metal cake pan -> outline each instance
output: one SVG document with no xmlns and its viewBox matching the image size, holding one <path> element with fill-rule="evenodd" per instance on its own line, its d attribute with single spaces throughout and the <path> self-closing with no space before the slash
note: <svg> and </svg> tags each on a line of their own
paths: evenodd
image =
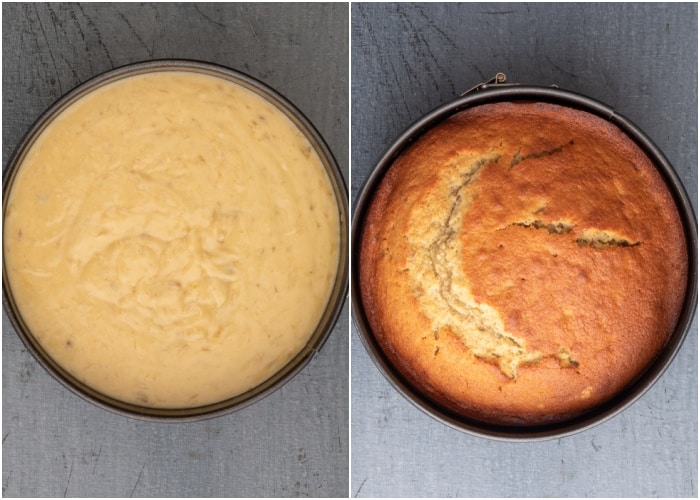
<svg viewBox="0 0 700 500">
<path fill-rule="evenodd" d="M 553 87 L 504 83 L 505 75 L 499 74 L 493 80 L 477 86 L 455 99 L 431 111 L 412 124 L 396 139 L 379 160 L 360 190 L 354 206 L 351 234 L 352 277 L 351 291 L 352 317 L 364 347 L 379 370 L 397 391 L 422 411 L 446 425 L 469 434 L 503 441 L 538 441 L 558 438 L 586 430 L 613 417 L 638 400 L 663 374 L 675 357 L 690 329 L 697 308 L 697 221 L 691 202 L 681 180 L 663 153 L 644 132 L 628 119 L 605 104 L 581 94 Z M 500 426 L 470 419 L 438 405 L 421 393 L 407 381 L 384 354 L 372 331 L 363 308 L 359 282 L 359 253 L 365 216 L 374 194 L 384 175 L 397 157 L 426 131 L 457 112 L 482 104 L 507 101 L 533 101 L 553 103 L 585 111 L 605 119 L 626 133 L 652 160 L 669 188 L 679 212 L 686 238 L 688 258 L 688 281 L 680 316 L 673 333 L 662 351 L 640 376 L 628 388 L 613 399 L 578 418 L 556 424 L 537 426 Z"/>
<path fill-rule="evenodd" d="M 348 224 L 347 187 L 335 158 L 320 134 L 304 114 L 281 94 L 251 76 L 223 66 L 195 60 L 167 59 L 130 64 L 103 73 L 81 84 L 58 99 L 38 118 L 25 134 L 14 151 L 3 174 L 3 220 L 8 198 L 16 175 L 26 154 L 40 135 L 56 117 L 77 100 L 100 87 L 124 78 L 147 73 L 175 71 L 191 72 L 213 76 L 235 83 L 257 94 L 272 104 L 293 122 L 314 147 L 328 175 L 337 203 L 340 226 L 339 245 L 339 256 L 335 281 L 327 304 L 319 323 L 304 348 L 280 370 L 264 382 L 240 395 L 216 403 L 194 408 L 162 409 L 140 406 L 114 399 L 91 388 L 66 371 L 47 354 L 28 328 L 14 299 L 3 259 L 3 306 L 18 336 L 36 359 L 57 381 L 74 393 L 97 406 L 122 415 L 154 421 L 192 421 L 218 416 L 241 409 L 262 399 L 281 387 L 305 367 L 325 343 L 337 321 L 348 293 Z"/>
</svg>

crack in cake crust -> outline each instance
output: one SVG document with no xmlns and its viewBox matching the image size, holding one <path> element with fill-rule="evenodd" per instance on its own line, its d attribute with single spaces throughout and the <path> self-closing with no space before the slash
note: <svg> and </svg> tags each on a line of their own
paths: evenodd
<svg viewBox="0 0 700 500">
<path fill-rule="evenodd" d="M 409 266 L 416 270 L 413 276 L 416 282 L 414 288 L 423 291 L 420 300 L 421 307 L 428 317 L 432 318 L 432 328 L 437 340 L 442 330 L 447 330 L 457 337 L 476 357 L 498 365 L 502 373 L 512 379 L 516 379 L 519 366 L 540 361 L 544 355 L 538 351 L 528 350 L 525 340 L 507 333 L 498 311 L 486 304 L 478 304 L 474 299 L 459 265 L 461 249 L 458 236 L 463 217 L 471 204 L 471 199 L 465 188 L 475 182 L 484 166 L 498 161 L 501 155 L 495 154 L 484 158 L 456 162 L 453 167 L 459 169 L 460 184 L 450 187 L 448 196 L 450 207 L 447 217 L 431 238 L 411 242 L 416 251 L 416 262 Z"/>
<path fill-rule="evenodd" d="M 530 221 L 530 220 L 511 223 L 513 225 L 527 228 L 544 229 L 550 234 L 560 234 L 569 233 L 573 229 L 574 225 L 568 222 L 562 221 L 550 222 L 546 223 L 538 219 Z"/>
<path fill-rule="evenodd" d="M 642 241 L 632 241 L 631 238 L 624 236 L 617 232 L 609 230 L 589 229 L 585 229 L 575 241 L 581 246 L 589 246 L 596 249 L 615 247 L 634 247 L 640 245 Z"/>
<path fill-rule="evenodd" d="M 502 155 L 494 153 L 489 156 L 476 158 L 464 157 L 455 162 L 448 168 L 457 170 L 458 183 L 449 184 L 442 189 L 447 192 L 447 215 L 439 226 L 433 228 L 431 237 L 425 235 L 410 242 L 415 251 L 415 262 L 408 266 L 414 270 L 412 289 L 417 292 L 422 310 L 430 318 L 435 340 L 439 339 L 441 332 L 448 331 L 458 338 L 475 357 L 497 365 L 503 374 L 510 379 L 517 379 L 519 367 L 540 362 L 544 358 L 555 358 L 562 368 L 579 367 L 579 362 L 573 359 L 568 348 L 561 347 L 555 352 L 545 353 L 529 349 L 525 340 L 506 331 L 500 311 L 485 303 L 477 303 L 460 266 L 462 249 L 459 240 L 460 228 L 473 200 L 468 188 L 477 182 L 480 174 L 486 166 L 497 164 Z M 641 243 L 614 231 L 586 228 L 579 233 L 572 243 L 597 249 L 617 247 L 633 247 Z M 539 218 L 526 218 L 498 229 L 518 228 L 542 230 L 553 236 L 569 235 L 575 228 L 575 223 L 565 220 L 546 221 Z M 546 153 L 551 154 L 562 151 L 560 146 Z"/>
<path fill-rule="evenodd" d="M 641 241 L 634 241 L 631 237 L 625 236 L 616 231 L 591 228 L 586 228 L 580 232 L 579 236 L 574 240 L 578 245 L 583 247 L 588 246 L 598 249 L 617 247 L 634 247 L 640 245 Z M 569 233 L 575 228 L 575 224 L 565 221 L 544 222 L 538 219 L 533 220 L 525 220 L 511 223 L 510 225 L 499 229 L 504 230 L 512 226 L 542 230 L 546 230 L 548 234 L 559 235 Z"/>
<path fill-rule="evenodd" d="M 547 156 L 551 156 L 558 153 L 563 153 L 564 147 L 575 144 L 572 138 L 569 142 L 560 145 L 554 148 L 525 155 L 521 155 L 521 151 L 519 148 L 513 156 L 510 164 L 509 169 L 511 169 L 522 162 L 530 159 L 534 159 L 541 158 Z"/>
</svg>

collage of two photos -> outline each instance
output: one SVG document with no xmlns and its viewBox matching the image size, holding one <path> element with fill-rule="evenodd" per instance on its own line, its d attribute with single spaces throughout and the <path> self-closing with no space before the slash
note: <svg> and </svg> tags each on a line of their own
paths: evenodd
<svg viewBox="0 0 700 500">
<path fill-rule="evenodd" d="M 3 142 L 3 497 L 252 497 L 256 498 L 661 497 L 697 496 L 697 5 L 692 3 L 453 3 L 449 2 L 17 3 L 2 4 Z"/>
</svg>

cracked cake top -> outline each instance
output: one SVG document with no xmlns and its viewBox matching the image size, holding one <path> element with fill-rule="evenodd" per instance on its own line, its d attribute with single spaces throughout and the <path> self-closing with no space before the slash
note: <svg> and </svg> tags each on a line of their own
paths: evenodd
<svg viewBox="0 0 700 500">
<path fill-rule="evenodd" d="M 688 260 L 681 220 L 671 195 L 653 163 L 627 135 L 604 119 L 583 111 L 547 103 L 507 102 L 482 105 L 457 113 L 425 133 L 396 159 L 382 179 L 366 214 L 360 249 L 360 284 L 363 307 L 374 334 L 386 355 L 411 385 L 438 404 L 468 417 L 496 424 L 523 425 L 554 423 L 575 417 L 605 402 L 634 381 L 664 346 L 676 325 L 685 293 Z"/>
</svg>

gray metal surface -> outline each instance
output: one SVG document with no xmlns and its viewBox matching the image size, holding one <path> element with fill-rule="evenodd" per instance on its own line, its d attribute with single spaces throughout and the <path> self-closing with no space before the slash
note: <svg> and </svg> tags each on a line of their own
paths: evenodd
<svg viewBox="0 0 700 500">
<path fill-rule="evenodd" d="M 49 376 L 27 352 L 3 313 L 3 461 L 2 491 L 4 496 L 142 497 L 195 496 L 279 496 L 346 497 L 348 493 L 348 305 L 325 346 L 299 375 L 269 397 L 236 413 L 196 423 L 166 424 L 129 419 L 97 408 L 69 392 Z M 3 4 L 3 168 L 22 134 L 48 105 L 71 88 L 101 72 L 127 63 L 160 58 L 192 58 L 218 63 L 247 73 L 279 91 L 305 113 L 328 143 L 348 179 L 348 5 L 340 4 L 31 4 Z"/>
<path fill-rule="evenodd" d="M 371 169 L 384 151 L 404 129 L 425 113 L 503 70 L 512 82 L 553 85 L 601 100 L 632 120 L 659 145 L 681 176 L 697 211 L 697 5 L 686 4 L 355 4 L 351 5 L 352 204 Z M 697 496 L 697 316 L 681 351 L 662 379 L 631 407 L 609 421 L 583 433 L 561 439 L 538 443 L 505 443 L 475 437 L 448 428 L 420 411 L 395 391 L 374 366 L 352 326 L 352 422 L 351 495 L 359 497 L 498 497 L 502 496 L 537 497 L 656 497 Z"/>
</svg>

